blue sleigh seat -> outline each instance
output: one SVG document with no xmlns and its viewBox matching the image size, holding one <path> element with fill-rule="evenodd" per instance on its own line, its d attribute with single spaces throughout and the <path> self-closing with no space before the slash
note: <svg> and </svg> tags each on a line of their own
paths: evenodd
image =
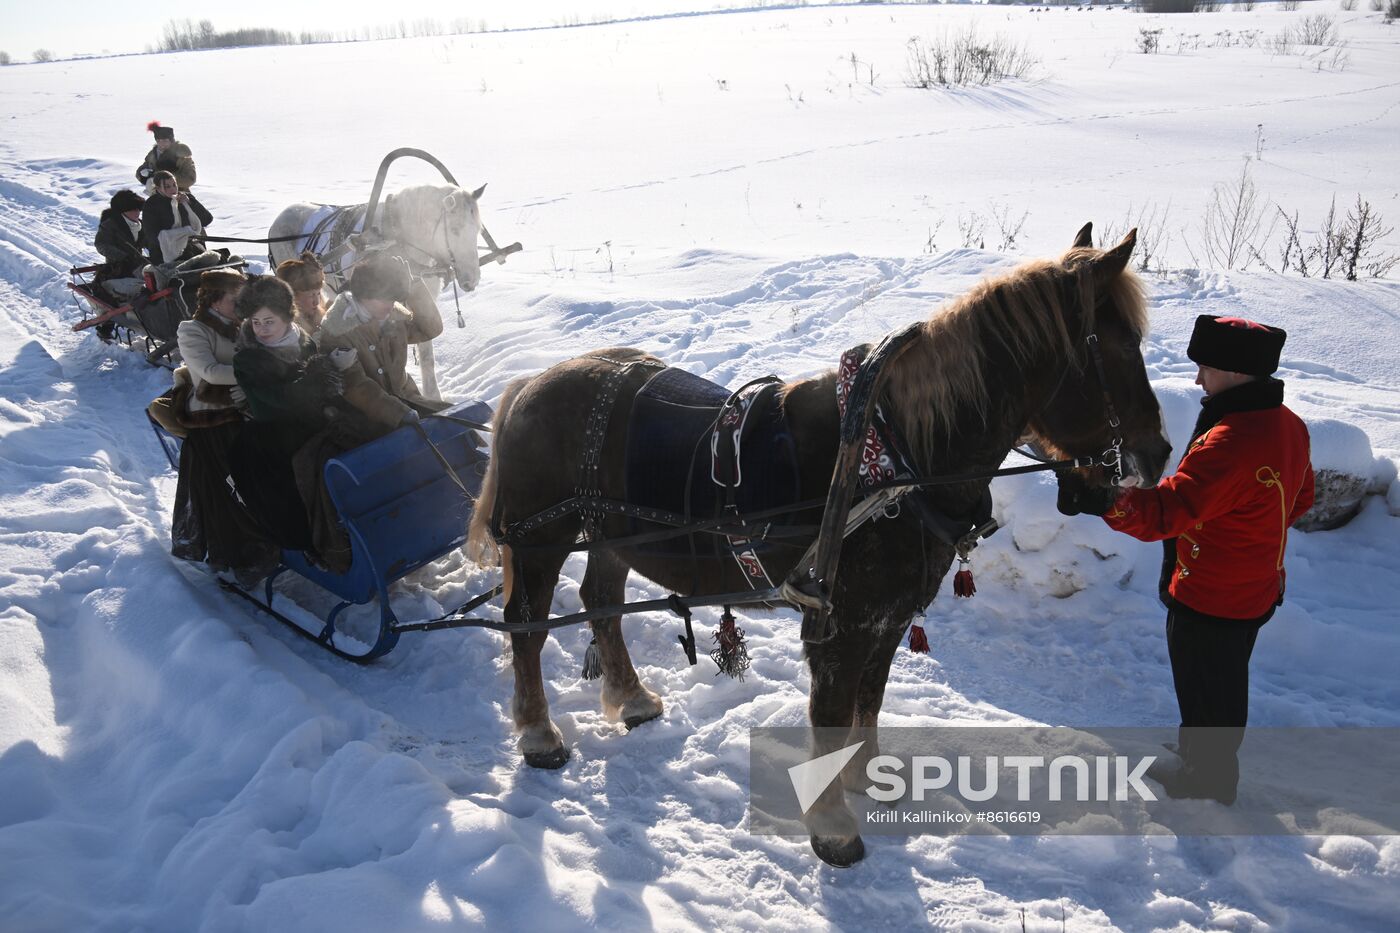
<svg viewBox="0 0 1400 933">
<path fill-rule="evenodd" d="M 462 545 L 489 459 L 479 427 L 489 424 L 492 412 L 484 402 L 464 402 L 423 420 L 421 426 L 432 443 L 431 448 L 414 427 L 404 427 L 327 461 L 323 474 L 329 495 L 350 538 L 353 562 L 343 575 L 312 565 L 303 551 L 282 550 L 280 567 L 266 580 L 262 600 L 225 581 L 225 586 L 336 653 L 358 661 L 369 661 L 388 652 L 396 643 L 401 629 L 387 596 L 390 584 Z M 341 602 L 330 612 L 317 632 L 272 609 L 273 581 L 288 569 L 337 596 Z M 371 645 L 337 636 L 335 620 L 346 607 L 368 603 L 377 597 L 381 606 L 378 639 Z M 176 441 L 152 422 L 172 465 L 178 463 Z M 457 481 L 447 474 L 449 465 Z"/>
</svg>

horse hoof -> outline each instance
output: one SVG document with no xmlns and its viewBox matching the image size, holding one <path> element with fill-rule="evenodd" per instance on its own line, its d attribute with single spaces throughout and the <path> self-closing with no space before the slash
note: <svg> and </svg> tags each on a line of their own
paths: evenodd
<svg viewBox="0 0 1400 933">
<path fill-rule="evenodd" d="M 612 721 L 621 721 L 628 730 L 660 716 L 664 710 L 664 705 L 660 697 L 642 686 L 623 699 L 615 701 L 605 688 L 601 698 L 603 710 L 606 717 Z"/>
<path fill-rule="evenodd" d="M 811 845 L 816 855 L 830 865 L 840 868 L 850 867 L 863 859 L 865 855 L 865 849 L 861 836 L 839 837 L 811 836 Z"/>
<path fill-rule="evenodd" d="M 649 712 L 631 716 L 624 718 L 623 723 L 626 729 L 630 731 L 640 725 L 660 717 L 662 710 L 658 709 L 653 712 Z"/>
<path fill-rule="evenodd" d="M 525 763 L 532 768 L 547 770 L 555 770 L 563 766 L 568 760 L 571 752 L 567 746 L 561 746 L 551 750 L 536 752 L 524 752 Z"/>
</svg>

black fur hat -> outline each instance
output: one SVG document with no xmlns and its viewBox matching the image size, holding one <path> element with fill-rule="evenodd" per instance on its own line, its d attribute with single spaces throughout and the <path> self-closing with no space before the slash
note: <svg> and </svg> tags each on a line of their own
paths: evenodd
<svg viewBox="0 0 1400 933">
<path fill-rule="evenodd" d="M 402 302 L 407 298 L 411 284 L 411 274 L 406 261 L 398 257 L 380 253 L 369 257 L 356 265 L 349 281 L 349 291 L 358 299 L 382 299 Z"/>
<path fill-rule="evenodd" d="M 165 139 L 175 139 L 173 127 L 163 126 L 157 121 L 152 121 L 148 123 L 148 131 L 152 132 L 156 140 Z"/>
<path fill-rule="evenodd" d="M 235 314 L 241 320 L 247 319 L 259 310 L 265 308 L 283 319 L 290 321 L 293 317 L 293 293 L 291 287 L 285 282 L 271 275 L 250 276 L 247 285 L 240 294 L 235 304 Z"/>
<path fill-rule="evenodd" d="M 1258 377 L 1268 376 L 1277 370 L 1286 337 L 1284 330 L 1236 317 L 1220 317 L 1209 315 L 1199 315 L 1196 321 L 1187 351 L 1188 358 L 1198 364 L 1225 371 L 1241 373 Z"/>
<path fill-rule="evenodd" d="M 115 193 L 110 200 L 110 207 L 119 212 L 124 213 L 128 211 L 141 209 L 145 203 L 145 199 L 129 189 L 122 189 Z"/>
</svg>

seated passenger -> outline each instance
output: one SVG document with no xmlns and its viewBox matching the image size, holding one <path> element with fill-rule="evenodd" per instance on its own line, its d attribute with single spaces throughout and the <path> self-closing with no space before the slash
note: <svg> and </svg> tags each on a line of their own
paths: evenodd
<svg viewBox="0 0 1400 933">
<path fill-rule="evenodd" d="M 240 320 L 236 315 L 237 300 L 246 283 L 245 275 L 235 270 L 214 270 L 201 274 L 194 317 L 179 324 L 177 332 L 181 356 L 191 378 L 192 392 L 188 409 L 193 416 L 201 412 L 226 411 L 236 408 L 243 400 L 232 366 Z"/>
<path fill-rule="evenodd" d="M 109 208 L 102 212 L 93 244 L 105 261 L 97 273 L 96 280 L 109 294 L 120 300 L 128 300 L 139 294 L 143 286 L 141 271 L 147 261 L 140 244 L 141 230 L 140 216 L 145 199 L 130 190 L 124 189 L 112 195 Z"/>
<path fill-rule="evenodd" d="M 245 584 L 265 575 L 276 562 L 276 550 L 236 501 L 227 483 L 229 452 L 243 428 L 244 419 L 238 407 L 242 395 L 235 382 L 232 365 L 237 332 L 236 303 L 246 281 L 242 274 L 228 269 L 205 273 L 200 280 L 195 317 L 178 326 L 178 343 L 185 366 L 176 372 L 176 383 L 187 382 L 183 392 L 177 393 L 180 425 L 186 432 L 180 453 L 179 472 L 172 522 L 172 554 L 182 559 L 207 562 L 214 570 L 234 570 Z"/>
<path fill-rule="evenodd" d="M 204 252 L 203 242 L 198 238 L 214 217 L 190 194 L 179 189 L 175 178 L 169 171 L 158 171 L 152 177 L 156 193 L 145 202 L 142 217 L 142 241 L 155 265 L 173 264 L 198 256 Z"/>
<path fill-rule="evenodd" d="M 238 299 L 238 312 L 243 318 L 233 359 L 235 378 L 246 396 L 250 421 L 231 454 L 230 472 L 239 496 L 270 537 L 284 547 L 313 551 L 331 569 L 349 567 L 349 543 L 336 524 L 334 506 L 326 501 L 320 474 L 326 457 L 373 438 L 366 420 L 342 398 L 343 371 L 353 379 L 354 354 L 342 352 L 337 359 L 318 354 L 316 342 L 293 322 L 293 294 L 289 285 L 273 276 L 255 278 Z"/>
<path fill-rule="evenodd" d="M 347 348 L 355 351 L 360 370 L 367 379 L 346 386 L 346 398 L 385 430 L 418 420 L 419 416 L 447 409 L 449 403 L 424 397 L 407 371 L 408 345 L 428 341 L 441 334 L 444 326 L 434 300 L 419 301 L 414 312 L 401 303 L 410 297 L 414 284 L 404 261 L 380 254 L 361 262 L 352 272 L 348 292 L 337 298 L 321 325 L 320 339 L 327 349 Z"/>
<path fill-rule="evenodd" d="M 175 140 L 173 128 L 163 126 L 157 121 L 153 121 L 146 127 L 154 136 L 154 145 L 136 171 L 136 179 L 147 186 L 147 196 L 152 193 L 151 187 L 155 173 L 163 170 L 171 173 L 176 179 L 180 189 L 187 191 L 197 182 L 196 169 L 191 150 L 186 144 Z"/>
<path fill-rule="evenodd" d="M 292 288 L 294 296 L 294 322 L 306 333 L 315 337 L 321 325 L 327 309 L 323 293 L 325 278 L 319 260 L 313 252 L 305 251 L 299 258 L 285 260 L 276 267 L 275 274 Z"/>
</svg>

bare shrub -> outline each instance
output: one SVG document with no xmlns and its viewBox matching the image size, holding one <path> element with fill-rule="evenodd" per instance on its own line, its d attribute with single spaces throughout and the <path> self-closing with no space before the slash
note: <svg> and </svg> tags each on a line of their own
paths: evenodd
<svg viewBox="0 0 1400 933">
<path fill-rule="evenodd" d="M 1203 41 L 1199 33 L 1192 33 L 1188 34 L 1178 34 L 1177 39 L 1176 54 L 1180 55 L 1187 50 L 1199 50 L 1202 46 Z"/>
<path fill-rule="evenodd" d="M 913 36 L 907 44 L 908 86 L 925 89 L 940 86 L 985 86 L 1004 80 L 1026 77 L 1039 62 L 1025 46 L 1000 33 L 986 40 L 979 36 L 975 25 L 970 25 L 959 33 L 925 41 Z"/>
<path fill-rule="evenodd" d="M 1206 12 L 1211 13 L 1220 11 L 1221 7 L 1219 0 L 1200 0 L 1196 5 L 1196 12 Z"/>
<path fill-rule="evenodd" d="M 1400 0 L 1386 0 L 1386 5 L 1384 9 L 1384 22 L 1390 23 L 1400 18 Z"/>
<path fill-rule="evenodd" d="M 1359 271 L 1371 277 L 1380 277 L 1386 274 L 1400 262 L 1400 255 L 1377 252 L 1378 244 L 1393 232 L 1393 228 L 1385 226 L 1378 212 L 1358 194 L 1356 205 L 1349 209 L 1338 236 L 1340 240 L 1340 265 L 1346 279 L 1352 281 L 1357 280 Z"/>
<path fill-rule="evenodd" d="M 1298 10 L 1300 5 L 1300 0 L 1283 0 L 1280 6 L 1283 11 L 1293 12 Z"/>
<path fill-rule="evenodd" d="M 1253 11 L 1255 5 L 1254 0 L 1241 0 L 1243 1 L 1236 4 L 1234 4 L 1246 12 Z"/>
<path fill-rule="evenodd" d="M 1279 249 L 1279 264 L 1276 269 L 1261 255 L 1255 255 L 1269 271 L 1284 274 L 1293 271 L 1304 277 L 1330 278 L 1337 269 L 1341 257 L 1342 243 L 1336 224 L 1335 195 L 1329 209 L 1311 243 L 1305 243 L 1300 229 L 1298 211 L 1290 215 L 1281 207 L 1276 207 L 1285 232 L 1284 240 Z"/>
<path fill-rule="evenodd" d="M 1339 5 L 1340 10 L 1347 12 L 1355 11 L 1357 4 L 1357 0 L 1340 0 Z"/>
<path fill-rule="evenodd" d="M 1160 28 L 1153 29 L 1145 28 L 1140 28 L 1137 43 L 1139 50 L 1144 54 L 1155 54 L 1159 51 L 1160 37 L 1163 30 Z"/>
<path fill-rule="evenodd" d="M 1336 22 L 1334 18 L 1326 14 L 1316 14 L 1304 18 L 1298 25 L 1293 34 L 1299 44 L 1307 46 L 1327 46 L 1336 44 L 1337 40 Z"/>
<path fill-rule="evenodd" d="M 1400 255 L 1380 248 L 1380 242 L 1393 233 L 1372 206 L 1359 195 L 1355 205 L 1339 223 L 1337 218 L 1335 197 L 1311 241 L 1306 242 L 1300 228 L 1297 211 L 1290 215 L 1282 207 L 1277 208 L 1285 233 L 1284 240 L 1279 249 L 1279 264 L 1276 269 L 1251 245 L 1253 256 L 1271 271 L 1282 273 L 1294 272 L 1304 277 L 1332 278 L 1335 274 L 1353 282 L 1362 276 L 1383 277 L 1400 264 Z"/>
<path fill-rule="evenodd" d="M 1216 33 L 1209 46 L 1215 48 L 1225 48 L 1238 46 L 1246 48 L 1253 48 L 1259 44 L 1261 33 L 1258 29 L 1244 29 L 1236 32 L 1226 28 Z"/>
<path fill-rule="evenodd" d="M 957 223 L 962 246 L 968 248 L 985 248 L 985 236 L 986 220 L 977 213 L 966 215 L 959 214 Z"/>
<path fill-rule="evenodd" d="M 1151 271 L 1153 260 L 1157 259 L 1157 271 L 1163 268 L 1162 259 L 1171 240 L 1168 224 L 1171 206 L 1170 201 L 1164 206 L 1152 202 L 1136 209 L 1130 204 L 1123 218 L 1106 224 L 1099 230 L 1099 248 L 1106 249 L 1118 244 L 1129 231 L 1136 228 L 1138 232 L 1134 256 L 1139 271 L 1146 272 Z"/>
<path fill-rule="evenodd" d="M 41 48 L 34 51 L 32 55 L 33 61 L 37 63 L 47 63 L 53 60 L 53 53 L 47 49 Z"/>
<path fill-rule="evenodd" d="M 1246 160 L 1237 179 L 1214 185 L 1202 222 L 1202 243 L 1205 254 L 1214 266 L 1228 269 L 1245 268 L 1260 255 L 1255 248 L 1263 222 L 1264 208 L 1250 174 L 1250 163 Z"/>
<path fill-rule="evenodd" d="M 1344 71 L 1350 62 L 1347 44 L 1344 42 L 1335 46 L 1324 47 L 1309 55 L 1308 59 L 1315 67 L 1317 71 L 1326 70 L 1336 72 Z"/>
<path fill-rule="evenodd" d="M 991 206 L 992 218 L 998 230 L 999 241 L 995 251 L 1006 253 L 1014 250 L 1028 215 L 1028 211 L 1023 211 L 1019 218 L 1014 215 L 1010 206 L 993 202 Z"/>
<path fill-rule="evenodd" d="M 936 238 L 944 223 L 944 218 L 939 218 L 936 222 L 928 227 L 928 235 L 923 246 L 923 251 L 927 254 L 933 254 L 937 252 L 937 247 Z"/>
<path fill-rule="evenodd" d="M 11 58 L 8 52 L 0 51 L 0 66 L 6 66 L 11 64 Z"/>
<path fill-rule="evenodd" d="M 1291 28 L 1286 27 L 1265 43 L 1265 47 L 1268 51 L 1277 56 L 1289 55 L 1293 53 L 1295 40 Z"/>
</svg>

